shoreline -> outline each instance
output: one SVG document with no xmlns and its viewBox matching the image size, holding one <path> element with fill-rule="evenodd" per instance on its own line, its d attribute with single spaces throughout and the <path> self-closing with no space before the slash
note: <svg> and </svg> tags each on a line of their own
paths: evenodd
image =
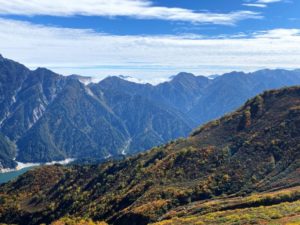
<svg viewBox="0 0 300 225">
<path fill-rule="evenodd" d="M 10 168 L 6 168 L 0 169 L 0 173 L 2 174 L 3 173 L 15 172 L 21 170 L 25 168 L 31 167 L 35 167 L 45 165 L 51 165 L 58 164 L 65 165 L 70 163 L 76 160 L 73 158 L 67 158 L 67 159 L 59 161 L 54 161 L 43 163 L 24 163 L 16 161 L 17 165 L 16 168 L 12 169 Z"/>
</svg>

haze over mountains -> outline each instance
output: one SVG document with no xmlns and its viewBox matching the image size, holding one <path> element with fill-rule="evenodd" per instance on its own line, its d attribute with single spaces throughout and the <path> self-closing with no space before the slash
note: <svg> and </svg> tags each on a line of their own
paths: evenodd
<svg viewBox="0 0 300 225">
<path fill-rule="evenodd" d="M 252 73 L 232 72 L 212 79 L 187 73 L 180 73 L 173 77 L 171 81 L 155 85 L 134 83 L 118 77 L 109 77 L 97 83 L 84 84 L 86 80 L 77 75 L 68 77 L 62 76 L 44 68 L 39 68 L 33 71 L 18 63 L 0 56 L 0 167 L 9 168 L 14 168 L 16 164 L 15 160 L 23 162 L 45 162 L 70 158 L 95 158 L 99 160 L 120 155 L 131 154 L 162 144 L 179 137 L 185 137 L 197 126 L 231 111 L 238 107 L 249 98 L 265 90 L 300 84 L 300 71 L 274 70 L 263 70 Z"/>
</svg>

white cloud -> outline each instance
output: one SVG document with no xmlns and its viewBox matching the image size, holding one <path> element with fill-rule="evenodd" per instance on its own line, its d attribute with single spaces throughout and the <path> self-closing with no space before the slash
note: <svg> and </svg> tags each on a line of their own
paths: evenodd
<svg viewBox="0 0 300 225">
<path fill-rule="evenodd" d="M 281 39 L 285 37 L 299 37 L 300 35 L 300 29 L 275 29 L 266 32 L 266 31 L 255 33 L 255 37 L 260 38 L 277 39 Z"/>
<path fill-rule="evenodd" d="M 50 68 L 57 72 L 65 74 L 73 74 L 92 75 L 99 78 L 109 75 L 129 75 L 136 78 L 155 81 L 183 71 L 206 75 L 227 72 L 235 70 L 251 71 L 264 68 L 300 68 L 300 29 L 279 29 L 261 32 L 250 35 L 243 35 L 206 38 L 199 36 L 152 36 L 120 36 L 105 34 L 100 34 L 90 30 L 73 29 L 39 26 L 28 23 L 11 20 L 0 19 L 0 52 L 5 57 L 13 59 L 33 68 L 41 66 Z"/>
<path fill-rule="evenodd" d="M 284 0 L 259 0 L 256 2 L 266 4 L 271 3 L 280 2 Z"/>
<path fill-rule="evenodd" d="M 265 8 L 268 6 L 266 4 L 252 3 L 246 3 L 242 5 L 245 5 L 243 6 L 256 7 L 261 8 Z"/>
<path fill-rule="evenodd" d="M 283 2 L 291 2 L 288 0 L 246 0 L 246 3 L 242 4 L 245 6 L 254 7 L 262 8 L 266 8 L 268 4 L 272 3 Z"/>
<path fill-rule="evenodd" d="M 39 15 L 62 16 L 74 16 L 78 15 L 89 16 L 102 16 L 107 17 L 124 16 L 145 19 L 155 19 L 175 21 L 183 21 L 197 23 L 206 23 L 215 24 L 232 25 L 241 20 L 250 19 L 258 19 L 262 18 L 257 12 L 247 11 L 239 11 L 226 13 L 197 12 L 192 10 L 180 8 L 174 8 L 154 6 L 150 0 L 26 0 L 28 1 L 20 0 L 0 0 L 0 15 L 21 15 L 30 16 Z"/>
</svg>

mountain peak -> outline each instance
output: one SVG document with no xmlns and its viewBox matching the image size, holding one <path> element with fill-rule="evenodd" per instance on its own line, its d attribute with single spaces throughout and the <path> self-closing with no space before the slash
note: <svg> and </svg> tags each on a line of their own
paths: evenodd
<svg viewBox="0 0 300 225">
<path fill-rule="evenodd" d="M 126 80 L 121 78 L 118 76 L 109 76 L 105 78 L 98 83 L 102 88 L 109 89 L 114 89 L 116 90 L 122 88 L 120 89 L 125 90 L 127 88 L 132 86 L 133 85 L 137 85 L 137 84 Z"/>
<path fill-rule="evenodd" d="M 191 73 L 183 72 L 180 73 L 172 77 L 170 83 L 175 83 L 187 85 L 192 85 L 196 83 L 203 85 L 205 85 L 209 82 L 209 78 L 208 78 L 204 76 L 197 76 Z"/>
<path fill-rule="evenodd" d="M 119 82 L 123 80 L 125 81 L 125 80 L 118 76 L 107 76 L 107 77 L 100 81 L 100 83 L 113 82 Z"/>
<path fill-rule="evenodd" d="M 149 83 L 145 82 L 144 81 L 130 76 L 120 75 L 118 76 L 109 76 L 99 82 L 102 83 L 106 83 L 123 84 L 127 84 L 138 85 L 143 84 L 147 84 Z"/>
<path fill-rule="evenodd" d="M 42 67 L 38 67 L 35 71 L 34 69 L 34 72 L 51 72 L 52 74 L 52 71 L 46 68 Z"/>
<path fill-rule="evenodd" d="M 178 74 L 171 77 L 173 81 L 174 80 L 178 80 L 187 79 L 194 78 L 195 76 L 194 74 L 185 72 L 182 72 L 178 73 Z"/>
</svg>

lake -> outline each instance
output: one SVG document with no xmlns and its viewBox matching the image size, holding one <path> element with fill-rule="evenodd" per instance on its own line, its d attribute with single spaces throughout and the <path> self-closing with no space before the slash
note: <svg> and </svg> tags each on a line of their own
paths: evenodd
<svg viewBox="0 0 300 225">
<path fill-rule="evenodd" d="M 28 167 L 15 171 L 8 172 L 4 173 L 0 173 L 0 184 L 5 183 L 15 178 L 16 178 L 21 175 L 33 168 L 36 166 L 32 166 L 34 167 Z"/>
<path fill-rule="evenodd" d="M 67 159 L 59 161 L 55 161 L 44 163 L 27 163 L 17 162 L 17 168 L 15 171 L 0 173 L 0 184 L 5 183 L 23 174 L 29 170 L 35 167 L 43 165 L 52 165 L 57 164 L 66 165 L 74 161 L 76 159 L 71 158 L 67 158 Z"/>
</svg>

